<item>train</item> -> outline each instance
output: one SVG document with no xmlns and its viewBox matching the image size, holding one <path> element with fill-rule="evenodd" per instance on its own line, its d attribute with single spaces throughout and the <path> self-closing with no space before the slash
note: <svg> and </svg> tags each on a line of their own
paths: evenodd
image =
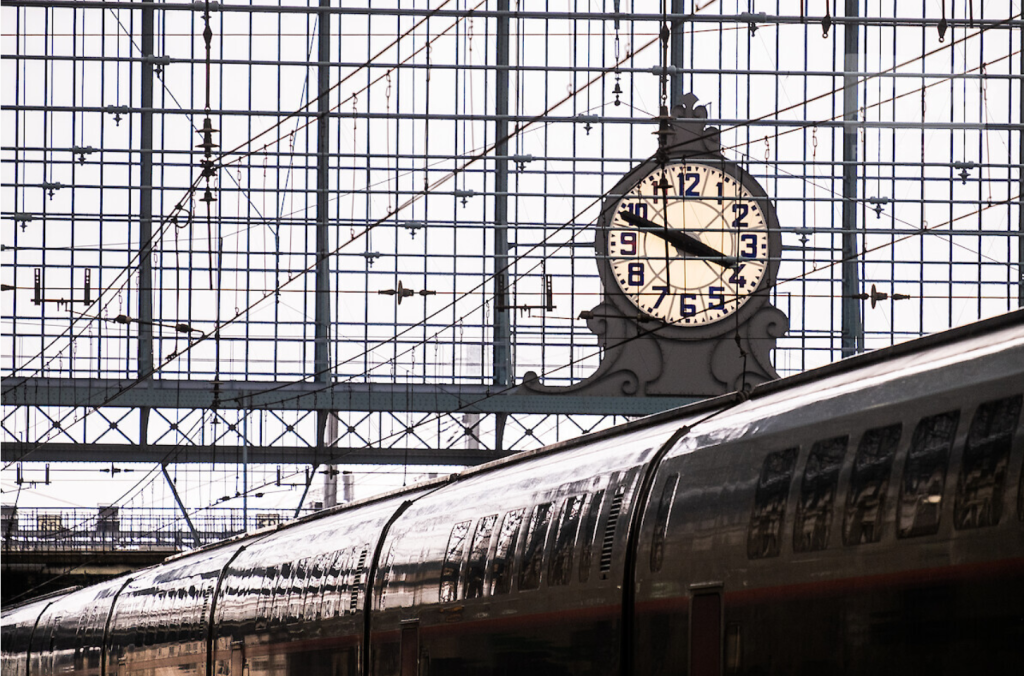
<svg viewBox="0 0 1024 676">
<path fill-rule="evenodd" d="M 3 610 L 1 676 L 320 676 L 635 675 L 1012 674 L 1024 669 L 1024 309 L 991 319 L 848 358 L 826 366 L 491 463 L 188 552 L 120 578 Z"/>
</svg>

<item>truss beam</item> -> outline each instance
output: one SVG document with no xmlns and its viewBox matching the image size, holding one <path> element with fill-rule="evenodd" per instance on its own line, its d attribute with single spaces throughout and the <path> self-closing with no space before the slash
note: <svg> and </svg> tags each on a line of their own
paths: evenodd
<svg viewBox="0 0 1024 676">
<path fill-rule="evenodd" d="M 142 381 L 128 380 L 4 377 L 2 381 L 3 406 L 38 406 L 191 409 L 359 411 L 390 412 L 621 415 L 639 416 L 652 414 L 698 401 L 697 397 L 598 397 L 551 395 L 521 395 L 486 385 L 407 384 L 324 384 L 308 382 L 279 383 L 252 381 Z"/>
<path fill-rule="evenodd" d="M 3 462 L 73 462 L 181 464 L 240 463 L 245 449 L 240 445 L 176 445 L 166 444 L 150 445 L 144 448 L 132 444 L 59 442 L 39 444 L 26 444 L 22 442 L 5 442 L 0 449 Z M 464 466 L 477 465 L 504 457 L 520 451 L 496 451 L 485 449 L 448 448 L 366 447 L 330 447 L 319 450 L 313 446 L 248 446 L 248 464 L 291 464 L 398 465 L 421 466 L 453 465 Z"/>
</svg>

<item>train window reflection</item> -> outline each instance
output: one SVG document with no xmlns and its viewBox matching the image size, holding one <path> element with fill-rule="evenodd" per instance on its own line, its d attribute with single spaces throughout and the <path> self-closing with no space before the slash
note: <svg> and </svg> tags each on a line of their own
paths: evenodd
<svg viewBox="0 0 1024 676">
<path fill-rule="evenodd" d="M 338 551 L 330 562 L 323 587 L 322 616 L 326 618 L 336 617 L 342 614 L 341 597 L 344 592 L 343 587 L 344 563 L 343 558 L 345 554 Z"/>
<path fill-rule="evenodd" d="M 287 616 L 286 620 L 290 625 L 302 619 L 303 615 L 303 608 L 304 596 L 308 580 L 309 567 L 311 562 L 308 557 L 297 562 L 291 588 L 288 594 Z"/>
<path fill-rule="evenodd" d="M 549 585 L 567 585 L 571 580 L 573 558 L 585 496 L 574 496 L 566 498 L 560 517 L 555 544 L 549 566 Z"/>
<path fill-rule="evenodd" d="M 511 589 L 512 573 L 512 564 L 519 532 L 525 509 L 511 510 L 505 514 L 499 533 L 494 555 L 490 564 L 490 570 L 491 574 L 489 591 L 491 595 L 508 593 Z"/>
<path fill-rule="evenodd" d="M 748 558 L 753 559 L 773 557 L 779 555 L 781 534 L 785 511 L 786 502 L 798 452 L 798 448 L 791 448 L 771 453 L 765 459 L 755 492 L 755 499 L 748 534 Z"/>
<path fill-rule="evenodd" d="M 589 579 L 592 561 L 593 549 L 597 534 L 597 527 L 604 494 L 604 490 L 598 490 L 590 499 L 583 531 L 583 546 L 581 552 L 579 572 L 579 579 L 581 583 L 586 583 Z"/>
<path fill-rule="evenodd" d="M 793 547 L 795 552 L 819 551 L 828 547 L 834 502 L 840 470 L 847 450 L 848 435 L 815 442 L 812 447 L 804 470 L 795 521 Z"/>
<path fill-rule="evenodd" d="M 941 512 L 941 503 L 950 449 L 953 443 L 959 419 L 959 411 L 952 411 L 922 419 L 915 429 L 907 457 L 900 489 L 898 524 L 898 534 L 901 538 L 931 535 L 938 531 Z"/>
<path fill-rule="evenodd" d="M 491 538 L 498 515 L 496 514 L 481 518 L 472 541 L 466 575 L 465 592 L 465 598 L 478 598 L 483 596 L 484 590 L 484 582 L 486 571 L 486 557 L 489 549 Z"/>
<path fill-rule="evenodd" d="M 551 511 L 551 503 L 545 503 L 537 506 L 534 510 L 527 528 L 522 564 L 519 573 L 519 590 L 525 590 L 539 588 L 542 566 L 544 548 Z"/>
<path fill-rule="evenodd" d="M 453 602 L 457 597 L 458 583 L 465 545 L 472 521 L 464 521 L 456 524 L 451 531 L 441 572 L 439 599 L 441 603 Z"/>
<path fill-rule="evenodd" d="M 1003 492 L 1013 435 L 1018 422 L 1023 398 L 1019 396 L 981 404 L 974 416 L 967 437 L 957 488 L 954 512 L 954 526 L 958 529 L 965 529 L 996 525 L 1000 520 L 1003 501 Z"/>
<path fill-rule="evenodd" d="M 650 563 L 651 572 L 659 572 L 663 565 L 664 554 L 669 518 L 677 487 L 679 474 L 672 474 L 668 478 L 664 487 L 655 520 Z"/>
<path fill-rule="evenodd" d="M 846 546 L 880 542 L 882 534 L 885 503 L 893 462 L 902 431 L 902 424 L 867 430 L 861 438 L 854 462 L 846 505 L 843 529 L 843 541 Z"/>
</svg>

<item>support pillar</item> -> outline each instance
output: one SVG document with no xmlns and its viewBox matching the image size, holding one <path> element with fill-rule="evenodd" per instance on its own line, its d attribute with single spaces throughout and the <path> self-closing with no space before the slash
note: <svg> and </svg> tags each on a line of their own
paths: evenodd
<svg viewBox="0 0 1024 676">
<path fill-rule="evenodd" d="M 857 229 L 857 217 L 860 206 L 858 194 L 858 131 L 859 99 L 858 93 L 859 69 L 859 24 L 847 22 L 844 26 L 844 94 L 842 221 L 842 357 L 848 357 L 863 351 L 863 329 L 861 313 L 862 300 L 854 297 L 860 294 L 859 233 Z M 859 0 L 845 0 L 845 16 L 850 19 L 857 19 Z"/>
<path fill-rule="evenodd" d="M 493 384 L 500 389 L 509 388 L 514 377 L 512 371 L 509 282 L 508 203 L 508 147 L 509 79 L 508 75 L 509 55 L 509 0 L 500 0 L 498 4 L 499 13 L 496 19 L 495 130 L 494 267 Z M 496 430 L 495 448 L 500 452 L 503 448 L 504 421 L 500 415 Z"/>
<path fill-rule="evenodd" d="M 329 223 L 328 219 L 329 199 L 329 172 L 330 50 L 330 12 L 331 0 L 320 0 L 321 11 L 318 18 L 318 65 L 317 174 L 316 224 L 315 313 L 314 382 L 327 384 L 331 383 L 330 356 L 330 331 L 331 317 L 330 308 Z M 323 451 L 323 430 L 327 421 L 328 411 L 318 411 L 318 451 Z"/>
<path fill-rule="evenodd" d="M 1018 227 L 1019 231 L 1018 240 L 1018 307 L 1024 307 L 1024 205 L 1019 201 L 1024 194 L 1024 40 L 1018 32 L 1020 52 L 1020 72 L 1023 76 L 1017 79 L 1018 85 L 1019 118 L 1018 137 L 1018 202 L 1017 206 L 1018 214 Z"/>
<path fill-rule="evenodd" d="M 155 11 L 151 5 L 145 5 L 142 10 L 142 34 L 140 43 L 142 55 L 140 63 L 141 93 L 140 161 L 139 238 L 140 243 L 138 273 L 138 320 L 135 325 L 138 332 L 137 355 L 137 379 L 142 380 L 153 378 L 153 292 L 152 269 L 153 167 L 153 129 L 154 75 L 152 58 L 154 50 Z M 140 408 L 139 443 L 144 451 L 148 445 L 149 408 Z"/>
<path fill-rule="evenodd" d="M 670 110 L 676 105 L 682 102 L 684 84 L 683 79 L 684 45 L 684 22 L 680 20 L 674 20 L 671 25 L 670 63 L 676 70 L 669 76 L 670 89 L 669 100 Z M 676 15 L 685 13 L 685 0 L 672 0 L 671 12 Z"/>
<path fill-rule="evenodd" d="M 153 344 L 152 331 L 153 311 L 152 252 L 153 174 L 153 126 L 154 76 L 152 59 L 154 47 L 154 9 L 148 4 L 142 8 L 142 27 L 141 46 L 142 58 L 140 62 L 141 84 L 140 171 L 139 228 L 140 246 L 138 272 L 139 276 L 138 291 L 139 295 L 137 328 L 138 334 L 137 357 L 139 379 L 151 378 L 153 371 Z"/>
</svg>

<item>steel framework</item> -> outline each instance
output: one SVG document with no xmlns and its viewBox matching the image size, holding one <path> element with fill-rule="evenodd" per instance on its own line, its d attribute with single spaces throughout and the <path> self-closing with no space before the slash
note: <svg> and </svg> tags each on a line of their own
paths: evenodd
<svg viewBox="0 0 1024 676">
<path fill-rule="evenodd" d="M 658 108 L 692 92 L 709 104 L 729 159 L 742 163 L 774 197 L 783 228 L 784 258 L 772 301 L 789 315 L 792 329 L 775 350 L 776 369 L 785 374 L 1024 305 L 1024 251 L 1021 15 L 1008 4 L 959 3 L 949 15 L 926 2 L 792 3 L 694 2 L 511 3 L 507 0 L 407 0 L 356 7 L 324 0 L 269 4 L 11 0 L 4 3 L 2 62 L 3 413 L 0 430 L 5 468 L 17 462 L 128 459 L 167 464 L 190 462 L 473 464 L 689 400 L 528 396 L 513 391 L 525 372 L 537 371 L 548 384 L 571 384 L 594 370 L 602 353 L 579 315 L 601 300 L 592 244 L 601 199 L 624 173 L 654 152 Z"/>
</svg>

